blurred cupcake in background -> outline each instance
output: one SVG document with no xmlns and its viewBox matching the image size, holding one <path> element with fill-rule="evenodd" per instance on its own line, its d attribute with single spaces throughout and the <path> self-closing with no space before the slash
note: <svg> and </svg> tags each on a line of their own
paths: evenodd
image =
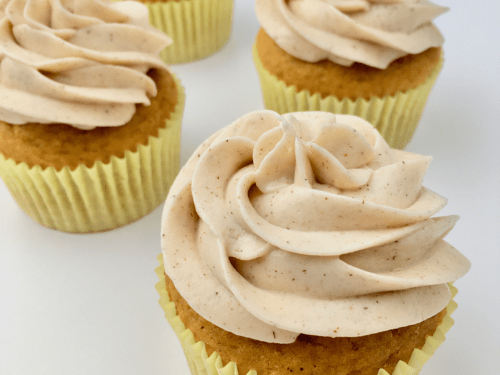
<svg viewBox="0 0 500 375">
<path fill-rule="evenodd" d="M 256 11 L 261 27 L 253 49 L 254 61 L 260 77 L 265 107 L 281 113 L 296 111 L 319 110 L 360 116 L 375 126 L 391 147 L 403 148 L 413 135 L 424 108 L 426 101 L 443 63 L 441 47 L 444 39 L 432 20 L 449 9 L 426 1 L 336 0 L 256 0 Z"/>
<path fill-rule="evenodd" d="M 233 8 L 233 0 L 138 0 L 147 5 L 150 15 L 150 23 L 158 29 L 164 32 L 173 39 L 173 43 L 161 52 L 160 57 L 168 64 L 177 64 L 202 59 L 211 55 L 223 47 L 228 40 L 231 32 Z"/>
<path fill-rule="evenodd" d="M 159 58 L 159 53 L 169 42 L 169 38 L 148 24 L 148 8 L 137 2 L 110 2 L 94 0 L 59 1 L 2 1 L 1 10 L 4 16 L 0 22 L 1 77 L 0 90 L 3 99 L 0 104 L 0 175 L 20 207 L 33 219 L 47 227 L 69 232 L 91 232 L 108 230 L 137 220 L 158 206 L 165 198 L 179 168 L 180 129 L 184 103 L 184 91 L 179 81 Z"/>
</svg>

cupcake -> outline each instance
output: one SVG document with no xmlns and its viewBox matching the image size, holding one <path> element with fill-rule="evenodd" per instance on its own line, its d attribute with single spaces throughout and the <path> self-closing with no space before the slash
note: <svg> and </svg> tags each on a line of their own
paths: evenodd
<svg viewBox="0 0 500 375">
<path fill-rule="evenodd" d="M 298 111 L 328 111 L 333 113 L 352 114 L 363 118 L 375 126 L 392 148 L 403 148 L 413 135 L 432 87 L 442 66 L 442 51 L 443 37 L 431 21 L 448 9 L 422 0 L 404 1 L 362 0 L 358 1 L 314 0 L 256 0 L 256 12 L 261 26 L 253 50 L 254 60 L 261 82 L 265 107 L 283 113 Z"/>
<path fill-rule="evenodd" d="M 470 267 L 469 261 L 443 239 L 456 223 L 458 216 L 431 217 L 446 205 L 446 199 L 422 186 L 423 176 L 432 158 L 392 149 L 369 123 L 355 116 L 316 112 L 298 112 L 281 116 L 271 111 L 257 111 L 242 117 L 210 138 L 198 148 L 177 177 L 167 199 L 162 220 L 162 267 L 157 270 L 161 280 L 157 286 L 166 315 L 180 338 L 193 374 L 230 375 L 328 374 L 415 374 L 444 339 L 443 333 L 452 325 L 449 315 L 454 310 L 449 283 L 464 275 Z"/>
<path fill-rule="evenodd" d="M 164 200 L 179 168 L 180 127 L 184 103 L 184 93 L 179 81 L 159 58 L 159 53 L 169 42 L 169 38 L 149 25 L 147 7 L 135 2 L 110 3 L 96 0 L 77 0 L 62 3 L 39 1 L 20 2 L 4 1 L 1 9 L 0 40 L 2 54 L 0 66 L 2 100 L 0 104 L 0 175 L 20 207 L 32 218 L 47 227 L 69 232 L 91 232 L 108 230 L 134 221 L 151 211 Z"/>
<path fill-rule="evenodd" d="M 223 47 L 228 40 L 231 32 L 233 5 L 233 0 L 139 0 L 147 5 L 150 13 L 150 23 L 158 29 L 164 32 L 173 39 L 173 43 L 161 52 L 160 56 L 167 64 L 177 64 L 202 59 L 211 55 Z"/>
</svg>

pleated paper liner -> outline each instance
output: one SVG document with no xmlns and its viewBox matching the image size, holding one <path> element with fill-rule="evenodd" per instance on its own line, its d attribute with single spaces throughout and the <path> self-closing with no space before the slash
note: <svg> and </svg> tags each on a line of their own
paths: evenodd
<svg viewBox="0 0 500 375">
<path fill-rule="evenodd" d="M 66 232 L 96 232 L 109 230 L 132 222 L 147 214 L 165 200 L 169 189 L 179 170 L 180 140 L 181 125 L 185 99 L 184 90 L 179 80 L 172 73 L 178 88 L 178 102 L 174 111 L 166 122 L 166 126 L 160 129 L 157 137 L 150 136 L 147 145 L 138 145 L 136 152 L 126 151 L 123 158 L 112 156 L 109 164 L 98 161 L 90 168 L 82 164 L 72 171 L 68 166 L 59 171 L 52 167 L 42 169 L 39 165 L 31 168 L 25 163 L 16 163 L 0 154 L 0 176 L 21 208 L 32 218 L 44 226 Z"/>
<path fill-rule="evenodd" d="M 192 375 L 245 375 L 238 373 L 237 364 L 232 361 L 224 366 L 221 357 L 215 352 L 208 356 L 205 347 L 205 343 L 201 341 L 196 342 L 191 331 L 185 327 L 177 314 L 174 302 L 170 301 L 165 285 L 164 267 L 162 253 L 157 257 L 161 265 L 155 270 L 160 280 L 155 286 L 160 296 L 159 303 L 165 312 L 165 316 L 179 339 L 186 357 Z M 407 363 L 400 361 L 391 374 L 381 368 L 376 375 L 417 375 L 425 364 L 435 352 L 438 347 L 444 342 L 446 332 L 450 329 L 454 322 L 450 315 L 456 310 L 457 306 L 453 299 L 457 293 L 457 289 L 450 284 L 452 298 L 447 307 L 447 313 L 442 322 L 437 328 L 433 336 L 428 337 L 422 349 L 414 349 L 410 359 Z M 259 375 L 255 370 L 251 370 L 246 375 Z"/>
<path fill-rule="evenodd" d="M 150 23 L 155 27 L 165 33 L 173 39 L 173 43 L 167 47 L 160 53 L 160 57 L 168 64 L 177 64 L 202 59 L 216 52 L 228 41 L 231 31 L 233 7 L 233 0 L 180 0 L 182 1 L 152 2 L 145 2 L 149 10 Z"/>
<path fill-rule="evenodd" d="M 427 80 L 416 88 L 403 92 L 399 92 L 392 96 L 374 97 L 369 100 L 359 98 L 354 101 L 348 98 L 340 100 L 333 95 L 323 98 L 319 93 L 311 94 L 308 90 L 297 91 L 295 86 L 288 86 L 264 68 L 258 56 L 256 45 L 253 45 L 253 58 L 260 80 L 265 108 L 276 111 L 281 114 L 300 111 L 324 111 L 339 114 L 346 114 L 355 115 L 368 121 L 379 131 L 391 148 L 402 149 L 409 141 L 414 133 L 431 90 L 443 65 L 442 57 L 437 66 Z"/>
</svg>

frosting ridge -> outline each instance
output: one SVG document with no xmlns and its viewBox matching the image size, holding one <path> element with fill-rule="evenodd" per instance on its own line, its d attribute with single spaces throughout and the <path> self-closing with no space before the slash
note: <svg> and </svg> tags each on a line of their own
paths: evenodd
<svg viewBox="0 0 500 375">
<path fill-rule="evenodd" d="M 392 61 L 409 54 L 417 54 L 430 48 L 442 46 L 444 39 L 432 22 L 434 18 L 448 10 L 448 8 L 435 5 L 425 0 L 397 0 L 393 1 L 375 0 L 257 0 L 255 5 L 257 16 L 262 27 L 271 38 L 284 50 L 295 57 L 308 62 L 315 62 L 326 59 L 341 65 L 349 66 L 357 62 L 384 70 Z"/>
<path fill-rule="evenodd" d="M 299 333 L 323 336 L 360 336 L 418 323 L 444 309 L 450 298 L 447 283 L 465 274 L 469 268 L 469 261 L 443 239 L 458 220 L 457 216 L 431 217 L 446 205 L 446 199 L 422 186 L 423 177 L 430 161 L 429 157 L 391 149 L 371 125 L 358 117 L 320 112 L 301 112 L 280 116 L 271 111 L 257 111 L 244 116 L 206 141 L 187 163 L 172 187 L 164 210 L 162 245 L 166 272 L 191 307 L 206 319 L 222 328 L 239 335 L 269 342 L 293 342 Z"/>
<path fill-rule="evenodd" d="M 159 52 L 170 43 L 170 38 L 149 25 L 147 8 L 142 4 L 130 1 L 117 2 L 92 0 L 9 0 L 0 3 L 0 95 L 2 99 L 0 106 L 0 119 L 12 124 L 39 123 L 64 123 L 86 130 L 101 126 L 118 126 L 127 123 L 135 112 L 136 104 L 150 105 L 149 96 L 156 96 L 156 84 L 146 73 L 150 68 L 167 69 L 159 57 Z"/>
</svg>

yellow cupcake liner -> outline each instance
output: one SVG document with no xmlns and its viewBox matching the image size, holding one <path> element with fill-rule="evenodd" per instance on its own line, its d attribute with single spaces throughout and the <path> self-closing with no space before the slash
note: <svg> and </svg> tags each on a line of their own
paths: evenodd
<svg viewBox="0 0 500 375">
<path fill-rule="evenodd" d="M 130 223 L 147 214 L 165 200 L 169 189 L 179 170 L 180 162 L 180 132 L 185 100 L 184 90 L 177 78 L 172 73 L 178 88 L 178 102 L 174 111 L 166 122 L 166 126 L 160 129 L 157 137 L 150 136 L 147 145 L 138 145 L 136 152 L 126 151 L 123 158 L 112 156 L 109 164 L 98 161 L 90 168 L 82 164 L 72 171 L 68 166 L 59 171 L 52 167 L 43 169 L 39 166 L 30 167 L 25 163 L 17 163 L 0 155 L 0 176 L 21 208 L 32 218 L 44 226 L 62 231 L 79 233 L 105 231 Z"/>
<path fill-rule="evenodd" d="M 158 257 L 160 264 L 155 270 L 160 280 L 155 286 L 160 296 L 159 303 L 165 312 L 165 316 L 179 339 L 186 357 L 192 375 L 239 375 L 236 363 L 230 362 L 224 366 L 221 357 L 215 352 L 208 356 L 205 347 L 205 343 L 201 341 L 196 341 L 191 331 L 185 327 L 177 314 L 174 302 L 170 301 L 169 296 L 166 290 L 163 257 L 161 253 Z M 453 285 L 449 284 L 452 297 L 447 307 L 447 313 L 442 322 L 437 328 L 434 334 L 428 337 L 422 349 L 414 349 L 408 363 L 400 361 L 391 374 L 381 368 L 376 375 L 418 375 L 425 363 L 429 360 L 436 350 L 445 340 L 445 335 L 454 323 L 450 315 L 456 310 L 457 306 L 453 299 L 457 293 L 457 289 Z M 251 370 L 245 375 L 258 375 L 255 370 Z"/>
<path fill-rule="evenodd" d="M 359 98 L 354 101 L 348 98 L 340 100 L 332 95 L 324 98 L 318 93 L 312 94 L 306 90 L 298 92 L 295 86 L 288 86 L 265 69 L 259 58 L 255 43 L 253 49 L 253 58 L 260 80 L 265 108 L 276 111 L 281 114 L 290 112 L 305 111 L 324 111 L 339 114 L 346 114 L 355 115 L 368 121 L 379 131 L 391 148 L 402 149 L 408 143 L 415 131 L 431 90 L 443 65 L 442 57 L 438 64 L 427 80 L 416 88 L 397 93 L 393 96 L 373 97 L 368 100 Z"/>
<path fill-rule="evenodd" d="M 216 52 L 228 41 L 231 31 L 233 7 L 233 0 L 180 0 L 182 1 L 152 2 L 145 3 L 149 10 L 150 23 L 155 27 L 165 33 L 173 39 L 173 43 L 165 48 L 159 55 L 167 64 L 177 64 L 202 59 Z"/>
</svg>

